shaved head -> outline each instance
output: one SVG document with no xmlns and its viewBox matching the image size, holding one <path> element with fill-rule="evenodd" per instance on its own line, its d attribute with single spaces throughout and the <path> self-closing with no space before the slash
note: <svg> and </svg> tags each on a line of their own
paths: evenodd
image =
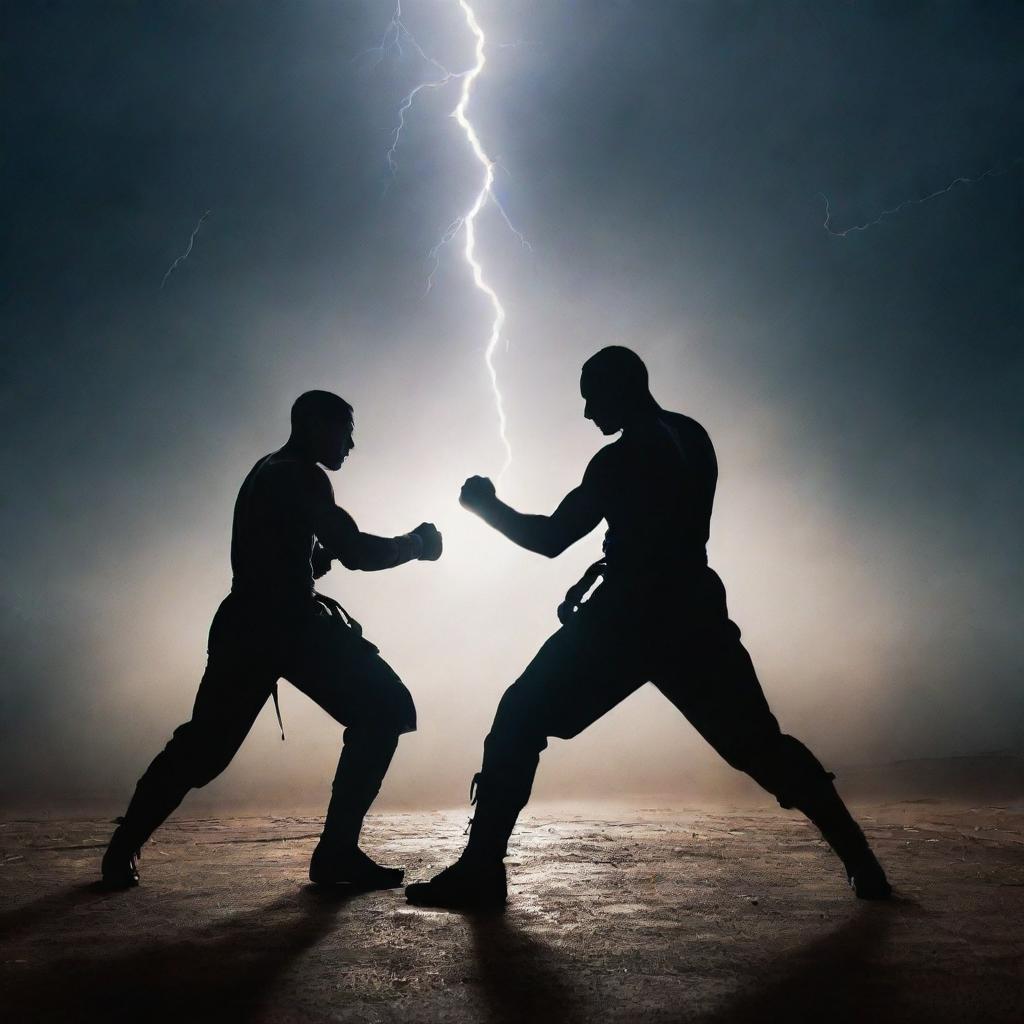
<svg viewBox="0 0 1024 1024">
<path fill-rule="evenodd" d="M 600 350 L 585 362 L 582 369 L 582 376 L 584 380 L 592 382 L 604 390 L 612 390 L 627 398 L 643 398 L 649 393 L 648 371 L 641 357 L 631 350 L 623 346 L 609 346 Z"/>
<path fill-rule="evenodd" d="M 353 420 L 353 408 L 347 401 L 329 391 L 313 390 L 304 393 L 297 398 L 291 407 L 291 422 L 293 430 L 306 431 L 313 422 L 326 422 L 343 423 Z"/>
<path fill-rule="evenodd" d="M 609 346 L 600 350 L 583 364 L 579 389 L 585 401 L 584 415 L 595 423 L 604 434 L 609 435 L 623 429 L 628 421 L 656 406 L 649 389 L 647 368 L 640 356 L 624 346 Z"/>
</svg>

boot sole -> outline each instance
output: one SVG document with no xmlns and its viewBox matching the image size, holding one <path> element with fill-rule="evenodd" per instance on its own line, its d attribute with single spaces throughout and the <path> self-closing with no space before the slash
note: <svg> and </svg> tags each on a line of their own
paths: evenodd
<svg viewBox="0 0 1024 1024">
<path fill-rule="evenodd" d="M 404 870 L 393 879 L 385 878 L 375 880 L 334 877 L 323 877 L 311 871 L 308 878 L 312 884 L 325 887 L 336 886 L 347 886 L 362 891 L 382 891 L 402 887 L 404 880 Z"/>
<path fill-rule="evenodd" d="M 856 898 L 867 901 L 886 901 L 893 898 L 893 890 L 887 882 L 873 885 L 869 883 L 859 887 L 854 876 L 848 876 L 848 883 Z"/>
<path fill-rule="evenodd" d="M 106 891 L 123 891 L 140 886 L 140 880 L 138 876 L 128 878 L 103 876 L 100 880 L 100 887 Z"/>
<path fill-rule="evenodd" d="M 894 897 L 891 888 L 883 889 L 859 891 L 855 885 L 853 888 L 856 898 L 867 901 L 881 902 L 890 900 Z"/>
</svg>

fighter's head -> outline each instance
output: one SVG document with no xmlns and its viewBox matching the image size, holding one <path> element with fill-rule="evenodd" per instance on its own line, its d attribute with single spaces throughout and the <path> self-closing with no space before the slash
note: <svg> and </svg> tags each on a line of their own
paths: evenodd
<svg viewBox="0 0 1024 1024">
<path fill-rule="evenodd" d="M 355 447 L 353 437 L 354 423 L 352 406 L 342 398 L 330 392 L 314 390 L 304 393 L 297 398 L 291 409 L 292 438 L 311 454 L 317 462 L 332 470 L 339 468 L 351 450 Z"/>
<path fill-rule="evenodd" d="M 582 369 L 580 387 L 585 403 L 584 415 L 593 422 L 606 435 L 614 434 L 625 427 L 631 420 L 655 404 L 649 390 L 647 369 L 641 358 L 630 349 L 620 346 L 610 346 L 600 350 L 586 361 Z"/>
</svg>

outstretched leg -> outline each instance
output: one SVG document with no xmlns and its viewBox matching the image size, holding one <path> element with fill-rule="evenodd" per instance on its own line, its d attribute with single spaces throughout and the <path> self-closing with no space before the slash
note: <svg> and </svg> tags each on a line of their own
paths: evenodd
<svg viewBox="0 0 1024 1024">
<path fill-rule="evenodd" d="M 817 827 L 843 863 L 851 885 L 860 898 L 885 899 L 892 890 L 863 833 L 834 788 L 832 777 L 802 742 L 782 732 L 767 703 L 750 658 L 740 640 L 739 629 L 727 619 L 718 626 L 703 631 L 695 637 L 691 646 L 679 649 L 675 669 L 654 681 L 712 746 L 731 765 L 749 775 L 776 798 L 782 807 L 800 809 Z"/>
<path fill-rule="evenodd" d="M 646 679 L 644 648 L 633 631 L 597 593 L 565 627 L 548 639 L 520 678 L 504 693 L 485 743 L 482 770 L 473 780 L 475 809 L 467 846 L 460 860 L 429 882 L 410 885 L 405 892 L 412 903 L 466 908 L 501 905 L 505 902 L 506 882 L 503 861 L 517 817 L 528 801 L 539 761 L 549 737 L 572 738 L 636 690 Z"/>
<path fill-rule="evenodd" d="M 346 728 L 322 835 L 311 860 L 310 879 L 318 883 L 351 883 L 366 888 L 389 888 L 402 884 L 403 870 L 378 866 L 357 846 L 364 819 L 377 794 L 393 757 L 400 735 L 416 728 L 415 706 L 406 687 L 374 647 L 339 617 L 323 615 L 312 620 L 303 631 L 285 676 Z"/>
<path fill-rule="evenodd" d="M 202 787 L 219 775 L 234 757 L 271 692 L 275 679 L 270 658 L 232 627 L 232 613 L 221 608 L 211 629 L 209 660 L 199 688 L 190 721 L 178 727 L 163 751 L 158 754 L 140 779 L 128 807 L 112 837 L 102 862 L 102 875 L 107 886 L 119 888 L 137 884 L 139 850 L 181 802 L 190 789 Z"/>
</svg>

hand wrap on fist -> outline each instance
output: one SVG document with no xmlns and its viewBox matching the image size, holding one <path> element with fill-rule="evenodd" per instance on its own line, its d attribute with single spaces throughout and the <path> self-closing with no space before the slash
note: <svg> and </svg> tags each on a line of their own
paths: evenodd
<svg viewBox="0 0 1024 1024">
<path fill-rule="evenodd" d="M 419 542 L 420 550 L 414 557 L 419 559 L 432 561 L 440 558 L 443 548 L 442 536 L 434 524 L 425 522 L 416 527 L 408 536 L 415 539 Z"/>
</svg>

